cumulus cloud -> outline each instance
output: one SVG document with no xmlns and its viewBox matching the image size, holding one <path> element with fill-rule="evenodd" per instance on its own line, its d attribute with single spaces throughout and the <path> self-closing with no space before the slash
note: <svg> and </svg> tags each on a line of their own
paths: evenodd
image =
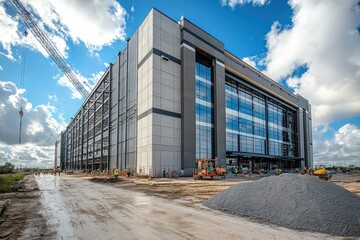
<svg viewBox="0 0 360 240">
<path fill-rule="evenodd" d="M 232 8 L 233 9 L 238 5 L 251 4 L 255 6 L 260 6 L 271 3 L 270 2 L 270 0 L 221 0 L 221 5 L 224 6 L 228 6 Z"/>
<path fill-rule="evenodd" d="M 313 106 L 313 121 L 315 126 L 323 125 L 336 120 L 343 119 L 360 114 L 360 96 L 358 92 L 360 88 L 360 37 L 358 29 L 360 25 L 359 6 L 355 1 L 317 0 L 290 0 L 289 3 L 293 11 L 292 26 L 281 26 L 280 22 L 275 22 L 266 37 L 268 50 L 265 60 L 266 74 L 277 81 L 286 80 L 287 84 L 294 89 L 295 93 L 299 93 L 308 99 Z M 305 67 L 305 72 L 300 76 L 294 74 L 299 67 Z"/>
<path fill-rule="evenodd" d="M 134 13 L 135 11 L 135 9 L 133 5 L 131 8 L 131 12 Z"/>
<path fill-rule="evenodd" d="M 0 54 L 15 62 L 16 58 L 13 56 L 12 47 L 19 46 L 23 46 L 39 52 L 46 57 L 48 57 L 48 55 L 44 48 L 41 45 L 32 34 L 28 34 L 25 38 L 24 32 L 19 29 L 25 29 L 19 22 L 21 21 L 18 16 L 14 17 L 8 14 L 5 9 L 4 1 L 0 1 L 0 26 L 2 30 L 2 34 L 0 34 L 0 44 L 2 47 Z M 47 32 L 49 37 L 56 45 L 60 52 L 66 57 L 67 55 L 65 51 L 68 49 L 65 40 L 57 36 L 53 33 Z M 38 22 L 39 26 L 41 26 L 44 30 L 44 25 L 42 22 Z"/>
<path fill-rule="evenodd" d="M 3 69 L 2 65 L 1 67 L 0 65 L 0 71 L 4 70 Z"/>
<path fill-rule="evenodd" d="M 335 130 L 332 138 L 324 140 L 322 140 L 322 136 L 327 132 L 332 130 L 327 127 L 329 126 L 320 126 L 314 129 L 314 160 L 317 165 L 323 164 L 326 165 L 337 165 L 335 166 L 355 165 L 360 166 L 360 129 L 356 126 L 352 124 L 346 124 L 336 131 Z"/>
<path fill-rule="evenodd" d="M 38 146 L 34 144 L 28 143 L 20 145 L 10 145 L 4 144 L 0 142 L 0 165 L 4 164 L 5 162 L 9 162 L 13 164 L 17 167 L 31 167 L 29 168 L 37 167 L 51 168 L 54 164 L 55 152 L 55 146 Z"/>
<path fill-rule="evenodd" d="M 0 143 L 11 145 L 18 144 L 19 130 L 19 109 L 22 101 L 24 115 L 22 123 L 22 143 L 27 144 L 25 143 L 34 144 L 40 146 L 47 146 L 53 143 L 58 135 L 64 127 L 64 125 L 58 122 L 53 116 L 56 111 L 56 107 L 49 105 L 38 105 L 34 107 L 28 101 L 26 98 L 22 97 L 25 91 L 24 89 L 18 89 L 14 83 L 0 81 Z"/>
<path fill-rule="evenodd" d="M 8 82 L 0 81 L 0 165 L 6 161 L 31 167 L 42 166 L 51 167 L 54 159 L 54 144 L 61 131 L 65 129 L 66 123 L 63 121 L 59 123 L 53 116 L 57 111 L 55 107 L 49 104 L 45 105 L 38 105 L 34 107 L 23 95 L 26 91 L 23 89 L 18 89 L 14 83 Z M 22 143 L 18 145 L 19 133 L 19 122 L 20 124 L 19 111 L 22 100 L 24 114 L 22 122 Z"/>
<path fill-rule="evenodd" d="M 38 23 L 47 33 L 50 38 L 55 44 L 63 55 L 66 56 L 67 45 L 66 41 L 69 37 L 73 42 L 77 44 L 81 42 L 91 51 L 101 50 L 103 46 L 109 46 L 117 40 L 125 40 L 126 14 L 125 10 L 117 1 L 113 0 L 96 1 L 70 0 L 59 1 L 53 0 L 46 1 L 38 0 L 22 0 L 22 2 L 31 13 L 39 20 Z M 0 26 L 2 33 L 0 36 L 0 43 L 3 49 L 2 54 L 10 59 L 14 60 L 12 49 L 13 46 L 22 45 L 26 45 L 41 52 L 44 56 L 48 56 L 38 42 L 29 34 L 26 44 L 20 29 L 24 28 L 19 24 L 21 21 L 19 16 L 11 16 L 5 7 L 5 1 L 0 1 Z M 8 9 L 13 6 L 6 5 Z"/>
</svg>

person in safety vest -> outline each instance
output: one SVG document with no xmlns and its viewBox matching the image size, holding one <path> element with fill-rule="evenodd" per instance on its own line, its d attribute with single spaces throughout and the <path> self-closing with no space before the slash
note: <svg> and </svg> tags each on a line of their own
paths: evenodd
<svg viewBox="0 0 360 240">
<path fill-rule="evenodd" d="M 120 173 L 119 174 L 119 169 L 116 168 L 114 171 L 114 175 L 116 179 L 117 179 Z"/>
</svg>

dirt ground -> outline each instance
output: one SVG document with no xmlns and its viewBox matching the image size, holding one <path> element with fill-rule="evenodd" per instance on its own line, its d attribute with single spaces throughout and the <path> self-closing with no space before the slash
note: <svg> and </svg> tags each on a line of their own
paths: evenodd
<svg viewBox="0 0 360 240">
<path fill-rule="evenodd" d="M 39 232 L 43 232 L 39 235 L 45 237 L 44 232 L 45 234 L 46 223 L 41 214 L 39 213 L 41 208 L 39 201 L 41 194 L 34 176 L 28 174 L 20 183 L 21 188 L 20 192 L 12 193 L 0 194 L 0 200 L 8 200 L 8 202 L 3 213 L 0 217 L 0 239 L 21 239 L 21 233 L 25 230 L 25 226 L 27 226 L 29 230 L 33 230 Z"/>
<path fill-rule="evenodd" d="M 0 194 L 0 200 L 10 199 L 4 212 L 0 217 L 0 239 L 57 239 L 64 236 L 56 235 L 60 232 L 67 232 L 66 228 L 61 230 L 58 226 L 73 226 L 74 235 L 83 233 L 81 222 L 88 222 L 90 218 L 79 219 L 79 222 L 75 222 L 66 210 L 75 203 L 71 196 L 78 193 L 77 187 L 80 183 L 85 184 L 81 189 L 82 195 L 77 196 L 80 200 L 90 193 L 85 190 L 91 186 L 86 185 L 86 181 L 80 181 L 91 178 L 80 175 L 53 177 L 45 175 L 38 177 L 36 181 L 34 176 L 27 176 L 22 183 L 22 192 L 7 194 Z M 162 178 L 127 178 L 123 177 L 116 181 L 110 181 L 104 182 L 103 178 L 92 179 L 92 181 L 99 182 L 97 191 L 102 192 L 99 201 L 108 193 L 116 190 L 121 197 L 121 189 L 125 189 L 146 194 L 152 196 L 160 197 L 163 205 L 173 202 L 168 200 L 180 201 L 182 206 L 187 206 L 194 209 L 200 208 L 203 210 L 200 203 L 221 191 L 235 184 L 248 182 L 256 180 L 266 176 L 255 176 L 250 177 L 230 176 L 223 180 L 194 180 L 191 178 L 180 178 L 176 179 Z M 331 181 L 360 196 L 360 173 L 355 174 L 334 174 Z M 79 211 L 85 214 L 89 209 L 82 209 L 81 211 L 81 206 L 74 205 L 73 208 L 76 218 Z M 326 239 L 326 237 L 313 233 L 309 234 L 309 238 L 317 238 Z M 38 183 L 39 179 L 48 184 L 42 186 L 41 191 L 38 190 Z M 246 221 L 241 220 L 241 224 L 250 224 L 255 230 L 258 226 Z M 106 200 L 113 204 L 114 197 L 110 194 Z M 58 198 L 63 198 L 62 202 L 59 207 L 59 202 L 51 202 Z M 276 232 L 281 240 L 285 236 L 281 232 Z M 235 226 L 238 220 L 228 220 Z M 93 200 L 97 197 L 96 192 L 95 195 L 89 195 Z M 174 225 L 169 231 L 176 229 L 176 225 L 174 221 Z M 96 208 L 99 206 L 94 204 L 90 209 Z M 297 236 L 295 232 L 291 231 L 292 236 Z M 107 211 L 112 215 L 110 207 Z M 222 218 L 227 218 L 223 213 Z M 271 232 L 271 230 L 266 227 L 267 231 Z M 190 211 L 187 215 L 193 215 Z M 118 206 L 115 202 L 113 206 Z M 132 221 L 137 221 L 135 217 Z M 46 191 L 48 195 L 44 195 Z M 131 210 L 135 210 L 131 206 Z M 47 206 L 44 211 L 44 206 Z"/>
<path fill-rule="evenodd" d="M 144 192 L 149 195 L 151 195 L 173 199 L 178 199 L 186 197 L 191 197 L 200 201 L 206 200 L 215 195 L 221 191 L 235 184 L 248 182 L 253 181 L 260 178 L 258 176 L 253 178 L 235 178 L 223 180 L 194 180 L 191 178 L 180 178 L 176 179 L 164 178 L 155 178 L 151 179 L 145 178 L 123 178 L 116 184 L 121 186 L 123 188 L 130 190 Z"/>
<path fill-rule="evenodd" d="M 356 194 L 360 197 L 360 173 L 356 173 L 352 174 L 348 173 L 345 174 L 342 173 L 338 174 L 334 174 L 331 179 L 331 181 L 344 188 L 351 192 L 355 193 Z"/>
<path fill-rule="evenodd" d="M 191 178 L 179 178 L 175 179 L 167 178 L 128 178 L 124 177 L 120 178 L 118 182 L 113 182 L 109 184 L 119 185 L 123 188 L 136 191 L 145 192 L 146 194 L 169 198 L 172 199 L 177 199 L 187 197 L 192 197 L 200 201 L 208 199 L 217 194 L 221 191 L 233 185 L 257 180 L 267 176 L 265 175 L 260 176 L 254 175 L 251 177 L 243 177 L 239 175 L 237 176 L 232 175 L 222 180 L 194 180 Z M 360 196 L 360 173 L 346 174 L 338 173 L 340 174 L 334 174 L 331 181 Z M 101 177 L 94 181 L 105 182 Z"/>
</svg>

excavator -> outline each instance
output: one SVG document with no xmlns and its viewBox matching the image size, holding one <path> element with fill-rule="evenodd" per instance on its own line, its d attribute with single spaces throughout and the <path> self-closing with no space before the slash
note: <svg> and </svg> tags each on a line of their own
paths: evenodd
<svg viewBox="0 0 360 240">
<path fill-rule="evenodd" d="M 305 168 L 302 174 L 305 174 L 319 176 L 320 179 L 327 181 L 330 179 L 331 179 L 332 175 L 329 173 L 328 172 L 325 167 L 321 165 L 318 169 L 314 171 L 311 167 L 307 168 Z"/>
<path fill-rule="evenodd" d="M 320 166 L 318 170 L 317 168 L 317 170 L 313 172 L 313 175 L 319 176 L 319 178 L 324 180 L 327 181 L 330 179 L 331 179 L 332 175 L 328 173 L 328 172 L 324 166 Z"/>
<path fill-rule="evenodd" d="M 197 162 L 197 166 L 198 167 L 193 170 L 193 177 L 195 180 L 204 179 L 218 179 L 225 178 L 226 168 L 217 167 L 217 161 L 214 159 L 199 159 Z"/>
</svg>

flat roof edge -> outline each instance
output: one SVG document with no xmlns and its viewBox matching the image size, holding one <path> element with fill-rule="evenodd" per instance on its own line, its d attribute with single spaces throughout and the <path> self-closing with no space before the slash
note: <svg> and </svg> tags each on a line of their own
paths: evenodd
<svg viewBox="0 0 360 240">
<path fill-rule="evenodd" d="M 277 82 L 272 79 L 258 70 L 239 58 L 233 54 L 226 50 L 223 52 L 228 55 L 241 64 L 244 65 L 251 70 L 257 74 L 261 75 L 265 79 L 273 84 L 275 84 L 289 94 L 291 94 L 293 97 L 298 98 L 299 94 L 295 94 L 291 92 L 282 86 Z"/>
</svg>

